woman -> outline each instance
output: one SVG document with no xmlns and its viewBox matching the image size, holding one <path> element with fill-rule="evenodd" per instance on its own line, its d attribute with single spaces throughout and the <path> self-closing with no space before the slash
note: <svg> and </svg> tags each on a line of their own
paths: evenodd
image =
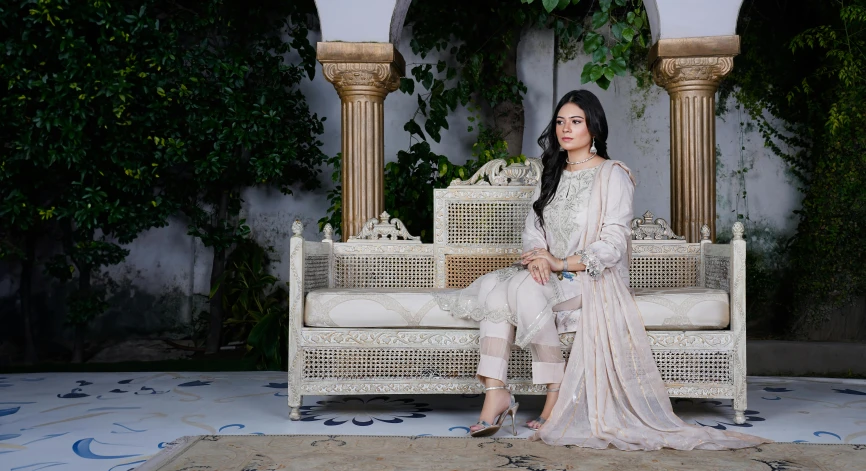
<svg viewBox="0 0 866 471">
<path fill-rule="evenodd" d="M 602 105 L 591 92 L 580 90 L 567 93 L 557 104 L 552 120 L 538 141 L 543 150 L 543 174 L 523 231 L 523 252 L 518 265 L 484 275 L 465 289 L 436 296 L 440 306 L 456 316 L 480 321 L 480 357 L 477 376 L 487 393 L 478 423 L 469 428 L 473 437 L 495 434 L 509 415 L 513 422 L 518 406 L 505 383 L 511 342 L 531 350 L 533 383 L 547 385 L 546 403 L 539 417 L 527 423 L 545 443 L 605 448 L 612 444 L 623 450 L 671 448 L 680 449 L 721 449 L 747 447 L 767 442 L 761 438 L 686 424 L 673 413 L 668 395 L 652 356 L 640 314 L 628 286 L 628 273 L 634 181 L 628 167 L 607 156 L 608 127 Z M 557 327 L 577 332 L 567 367 L 562 358 Z"/>
</svg>

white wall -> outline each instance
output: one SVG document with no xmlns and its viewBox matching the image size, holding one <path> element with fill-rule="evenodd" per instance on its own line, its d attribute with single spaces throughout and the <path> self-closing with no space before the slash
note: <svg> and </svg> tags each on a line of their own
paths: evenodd
<svg viewBox="0 0 866 471">
<path fill-rule="evenodd" d="M 742 0 L 648 0 L 644 2 L 646 8 L 652 35 L 652 44 L 662 39 L 714 36 L 734 35 Z"/>
<path fill-rule="evenodd" d="M 324 41 L 363 42 L 390 42 L 392 17 L 397 4 L 396 0 L 315 0 L 322 30 Z M 405 16 L 405 11 L 406 5 L 403 10 Z"/>
<path fill-rule="evenodd" d="M 576 88 L 586 88 L 597 94 L 605 108 L 610 129 L 609 150 L 612 157 L 624 161 L 637 175 L 639 183 L 635 196 L 636 217 L 649 208 L 659 217 L 670 218 L 669 128 L 669 100 L 666 91 L 654 85 L 638 89 L 634 77 L 617 77 L 607 92 L 594 85 L 581 85 L 579 76 L 587 57 L 581 56 L 567 63 L 554 64 L 553 35 L 548 31 L 528 31 L 519 47 L 519 77 L 528 87 L 525 101 L 526 117 L 523 151 L 528 156 L 540 155 L 536 140 L 549 120 L 555 103 L 563 93 Z M 117 307 L 109 317 L 97 323 L 97 329 L 109 334 L 113 326 L 128 326 L 140 321 L 144 331 L 161 315 L 173 316 L 172 322 L 185 323 L 199 310 L 208 292 L 212 253 L 186 234 L 186 222 L 178 219 L 165 228 L 148 231 L 129 247 L 131 252 L 126 262 L 109 270 L 110 274 L 127 287 L 121 294 L 131 299 L 112 301 Z M 763 145 L 763 140 L 736 108 L 732 107 L 717 120 L 718 165 L 717 190 L 718 229 L 720 233 L 727 232 L 739 213 L 746 214 L 740 195 L 743 189 L 735 171 L 748 166 L 745 180 L 749 215 L 757 228 L 770 228 L 776 233 L 791 233 L 795 227 L 792 211 L 799 206 L 800 196 L 784 164 Z M 284 281 L 288 279 L 288 245 L 291 222 L 297 218 L 303 220 L 307 239 L 319 239 L 316 221 L 324 216 L 328 206 L 324 189 L 314 192 L 295 191 L 290 197 L 271 189 L 255 188 L 245 191 L 243 216 L 253 228 L 254 237 L 263 245 L 275 247 L 273 271 Z M 333 156 L 340 151 L 340 101 L 331 84 L 326 81 L 318 65 L 315 78 L 300 85 L 312 111 L 326 118 L 322 151 Z M 388 161 L 395 161 L 397 152 L 409 148 L 408 134 L 401 128 L 417 109 L 417 98 L 396 91 L 385 100 L 385 154 Z M 449 116 L 450 130 L 444 132 L 442 143 L 431 143 L 434 152 L 446 155 L 454 162 L 464 163 L 477 136 L 467 131 L 467 111 L 462 109 Z M 435 55 L 422 59 L 413 55 L 408 45 L 412 31 L 406 29 L 397 47 L 405 56 L 408 71 L 418 63 L 439 61 Z M 9 272 L 0 275 L 1 296 L 17 289 L 17 275 Z M 330 187 L 330 169 L 324 169 L 322 176 L 326 186 Z M 311 33 L 311 42 L 321 40 L 319 33 Z M 62 305 L 62 299 L 56 298 L 51 304 Z"/>
<path fill-rule="evenodd" d="M 623 161 L 638 175 L 638 185 L 635 195 L 635 211 L 639 214 L 647 209 L 670 222 L 670 177 L 669 96 L 662 88 L 655 85 L 641 89 L 633 76 L 617 77 L 606 91 L 593 84 L 580 85 L 580 73 L 589 56 L 581 55 L 574 60 L 557 66 L 557 98 L 572 89 L 585 88 L 595 93 L 604 106 L 610 130 L 608 144 L 611 157 Z M 730 227 L 737 219 L 737 214 L 749 214 L 751 220 L 785 233 L 793 231 L 796 226 L 792 211 L 799 207 L 801 197 L 785 164 L 763 145 L 763 139 L 745 114 L 732 101 L 727 112 L 716 119 L 717 158 L 717 230 L 721 233 L 730 232 Z M 747 168 L 744 187 L 736 174 L 737 169 Z M 747 195 L 748 208 L 744 208 L 740 195 L 745 188 Z"/>
</svg>

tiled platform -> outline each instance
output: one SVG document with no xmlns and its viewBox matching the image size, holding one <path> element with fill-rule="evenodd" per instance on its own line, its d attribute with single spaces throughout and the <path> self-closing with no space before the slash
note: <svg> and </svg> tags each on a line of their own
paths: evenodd
<svg viewBox="0 0 866 471">
<path fill-rule="evenodd" d="M 184 435 L 219 434 L 329 434 L 466 436 L 469 424 L 476 422 L 482 399 L 478 396 L 364 396 L 306 397 L 302 422 L 288 421 L 285 374 L 269 372 L 233 372 L 227 373 L 97 373 L 13 375 L 0 376 L 0 470 L 33 471 L 44 469 L 71 471 L 115 471 L 132 469 L 158 451 L 162 443 Z M 674 408 L 686 421 L 721 428 L 730 428 L 780 441 L 866 444 L 866 381 L 858 380 L 750 377 L 748 422 L 742 426 L 734 425 L 729 401 L 678 400 Z M 517 397 L 521 404 L 517 424 L 523 424 L 541 409 L 541 397 Z M 530 430 L 521 426 L 520 436 L 529 436 Z"/>
</svg>

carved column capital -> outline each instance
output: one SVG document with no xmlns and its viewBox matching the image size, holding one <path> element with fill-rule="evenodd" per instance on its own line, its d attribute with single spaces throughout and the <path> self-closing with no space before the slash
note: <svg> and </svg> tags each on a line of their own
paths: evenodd
<svg viewBox="0 0 866 471">
<path fill-rule="evenodd" d="M 659 58 L 654 62 L 652 71 L 654 80 L 657 84 L 669 90 L 682 85 L 704 85 L 714 93 L 719 83 L 733 68 L 733 56 L 722 56 L 720 57 L 681 57 Z"/>
<path fill-rule="evenodd" d="M 342 154 L 342 228 L 343 242 L 360 232 L 365 222 L 380 214 L 384 209 L 384 100 L 389 93 L 398 89 L 401 77 L 405 74 L 405 62 L 392 43 L 319 42 L 317 46 L 317 58 L 322 65 L 325 78 L 333 84 L 341 100 Z"/>
<path fill-rule="evenodd" d="M 671 128 L 670 132 L 671 148 L 670 154 L 671 170 L 671 220 L 674 232 L 685 236 L 688 242 L 696 242 L 715 237 L 716 208 L 716 175 L 715 94 L 721 80 L 733 70 L 733 57 L 739 53 L 740 43 L 738 36 L 714 36 L 710 37 L 680 38 L 659 40 L 651 49 L 649 58 L 654 81 L 666 89 L 670 97 Z"/>
<path fill-rule="evenodd" d="M 405 61 L 399 52 L 391 43 L 356 43 L 322 42 L 317 44 L 317 58 L 322 64 L 325 78 L 333 84 L 342 100 L 352 97 L 363 96 L 376 100 L 383 100 L 387 94 L 398 89 L 401 76 L 405 76 Z"/>
<path fill-rule="evenodd" d="M 359 94 L 370 95 L 384 98 L 388 93 L 398 90 L 401 76 L 394 64 L 354 62 L 323 63 L 323 72 L 326 79 L 333 84 L 341 99 L 347 96 Z"/>
</svg>

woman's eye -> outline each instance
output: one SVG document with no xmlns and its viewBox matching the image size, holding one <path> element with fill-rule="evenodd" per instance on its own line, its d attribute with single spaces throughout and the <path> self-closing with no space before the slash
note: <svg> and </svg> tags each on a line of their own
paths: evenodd
<svg viewBox="0 0 866 471">
<path fill-rule="evenodd" d="M 556 121 L 556 124 L 557 126 L 561 126 L 563 123 L 563 121 Z"/>
</svg>

